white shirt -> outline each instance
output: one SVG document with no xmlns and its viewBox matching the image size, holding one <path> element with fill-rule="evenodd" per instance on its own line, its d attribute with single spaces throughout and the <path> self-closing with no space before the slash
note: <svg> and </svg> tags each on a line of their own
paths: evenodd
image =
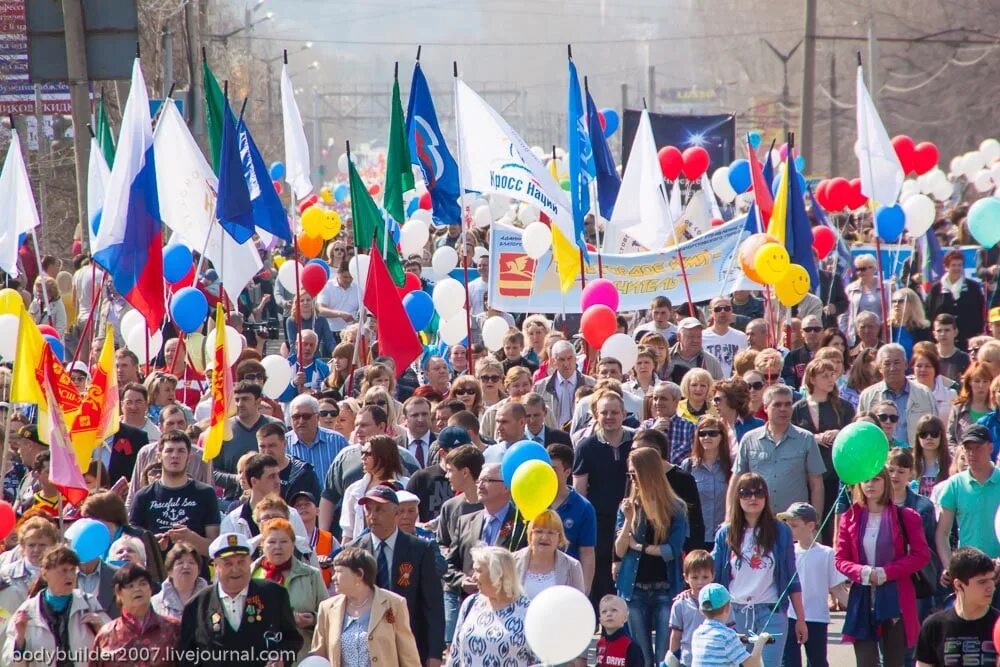
<svg viewBox="0 0 1000 667">
<path fill-rule="evenodd" d="M 869 512 L 868 519 L 862 541 L 862 545 L 868 564 L 873 567 L 876 560 L 877 541 L 882 518 L 882 513 L 877 513 Z"/>
<path fill-rule="evenodd" d="M 391 568 L 393 561 L 394 548 L 399 532 L 398 528 L 383 541 L 379 539 L 372 533 L 373 556 L 377 559 L 380 545 L 384 544 L 384 548 L 386 561 Z"/>
<path fill-rule="evenodd" d="M 358 293 L 358 288 L 353 282 L 347 289 L 341 288 L 335 278 L 329 281 L 317 297 L 318 304 L 330 309 L 353 314 L 357 314 L 360 309 L 360 301 Z M 340 332 L 347 326 L 348 322 L 340 318 L 328 317 L 327 321 L 332 332 Z"/>
<path fill-rule="evenodd" d="M 741 546 L 741 560 L 737 561 L 737 554 L 732 552 L 731 559 L 732 578 L 729 588 L 732 602 L 739 604 L 760 604 L 777 602 L 779 593 L 776 587 L 774 575 L 775 571 L 774 553 L 770 552 L 762 553 L 755 539 L 757 529 L 746 529 Z"/>
<path fill-rule="evenodd" d="M 556 392 L 558 413 L 556 416 L 557 425 L 561 425 L 572 419 L 573 415 L 574 396 L 577 382 L 577 374 L 574 370 L 574 374 L 567 379 L 562 377 L 558 372 L 555 375 L 555 385 Z"/>
<path fill-rule="evenodd" d="M 748 340 L 746 334 L 738 330 L 731 328 L 724 334 L 718 334 L 712 329 L 706 329 L 703 333 L 703 348 L 718 359 L 722 368 L 723 377 L 729 377 L 732 373 L 733 362 L 736 354 L 748 347 Z"/>
<path fill-rule="evenodd" d="M 72 279 L 73 292 L 75 296 L 79 321 L 84 321 L 89 317 L 93 303 L 94 289 L 94 284 L 93 277 L 101 278 L 105 272 L 99 267 L 95 268 L 88 264 L 82 267 L 75 272 Z"/>
<path fill-rule="evenodd" d="M 230 597 L 225 593 L 220 584 L 218 584 L 218 589 L 219 595 L 227 621 L 234 630 L 239 630 L 244 612 L 248 591 L 248 586 L 234 597 Z"/>
<path fill-rule="evenodd" d="M 340 523 L 343 533 L 343 542 L 345 543 L 361 534 L 366 527 L 363 507 L 358 502 L 366 493 L 372 477 L 366 472 L 362 478 L 348 486 L 344 494 Z M 397 477 L 397 481 L 405 488 L 409 477 Z"/>
<path fill-rule="evenodd" d="M 830 589 L 849 579 L 835 568 L 834 549 L 816 542 L 808 549 L 804 549 L 796 543 L 795 547 L 796 567 L 802 587 L 802 602 L 806 621 L 828 624 L 830 620 L 830 615 L 827 600 Z M 793 609 L 790 605 L 788 613 L 789 618 L 797 618 Z"/>
</svg>

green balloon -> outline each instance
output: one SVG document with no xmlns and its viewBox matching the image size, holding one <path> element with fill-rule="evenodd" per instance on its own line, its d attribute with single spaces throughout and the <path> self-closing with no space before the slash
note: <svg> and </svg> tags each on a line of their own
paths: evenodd
<svg viewBox="0 0 1000 667">
<path fill-rule="evenodd" d="M 833 465 L 842 482 L 848 485 L 857 484 L 874 478 L 885 466 L 889 451 L 889 443 L 883 431 L 877 425 L 867 422 L 854 422 L 840 430 L 834 442 L 832 453 Z"/>
<path fill-rule="evenodd" d="M 569 180 L 567 179 L 568 180 L 563 180 L 560 184 L 562 190 L 567 191 L 569 191 L 571 185 Z"/>
</svg>

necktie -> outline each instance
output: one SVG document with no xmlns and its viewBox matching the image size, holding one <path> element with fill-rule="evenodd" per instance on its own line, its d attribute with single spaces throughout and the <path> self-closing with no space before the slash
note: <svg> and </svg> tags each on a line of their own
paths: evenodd
<svg viewBox="0 0 1000 667">
<path fill-rule="evenodd" d="M 490 516 L 484 534 L 485 541 L 488 545 L 493 546 L 495 545 L 498 532 L 498 527 L 499 521 L 497 517 Z"/>
<path fill-rule="evenodd" d="M 537 443 L 540 444 L 544 444 L 543 438 L 542 438 L 541 434 L 537 434 L 532 436 L 532 440 Z"/>
<path fill-rule="evenodd" d="M 422 468 L 426 466 L 425 461 L 423 449 L 421 440 L 414 440 L 411 444 L 414 448 L 414 454 L 419 466 Z"/>
<path fill-rule="evenodd" d="M 385 542 L 380 542 L 377 551 L 377 573 L 376 582 L 378 587 L 385 589 L 389 589 L 390 585 L 390 579 L 389 566 L 386 551 Z"/>
</svg>

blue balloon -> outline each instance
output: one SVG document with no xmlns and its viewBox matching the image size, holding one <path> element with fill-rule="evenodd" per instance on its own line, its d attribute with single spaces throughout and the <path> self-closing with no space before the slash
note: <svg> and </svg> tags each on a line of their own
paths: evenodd
<svg viewBox="0 0 1000 667">
<path fill-rule="evenodd" d="M 609 107 L 601 110 L 600 113 L 604 116 L 605 122 L 605 126 L 604 133 L 605 137 L 609 137 L 617 131 L 620 125 L 620 118 L 616 110 Z"/>
<path fill-rule="evenodd" d="M 85 563 L 104 556 L 107 552 L 111 544 L 111 535 L 106 525 L 95 519 L 84 518 L 76 521 L 65 531 L 65 538 L 81 562 Z"/>
<path fill-rule="evenodd" d="M 507 488 L 511 489 L 514 473 L 521 464 L 533 460 L 540 460 L 551 465 L 551 459 L 542 444 L 529 440 L 522 440 L 509 447 L 504 453 L 501 464 L 502 475 Z"/>
<path fill-rule="evenodd" d="M 65 360 L 64 354 L 65 350 L 63 342 L 58 338 L 49 334 L 44 334 L 43 339 L 48 342 L 54 355 L 58 358 L 60 362 L 64 362 Z"/>
<path fill-rule="evenodd" d="M 876 212 L 876 230 L 880 238 L 887 242 L 894 242 L 899 238 L 903 231 L 905 226 L 905 215 L 900 205 L 896 204 L 890 207 L 880 207 Z"/>
<path fill-rule="evenodd" d="M 751 185 L 751 176 L 749 162 L 745 159 L 738 159 L 730 164 L 729 169 L 728 177 L 730 184 L 737 193 L 741 194 L 747 191 Z"/>
<path fill-rule="evenodd" d="M 274 181 L 278 181 L 284 178 L 286 171 L 285 165 L 281 161 L 276 161 L 271 164 L 269 172 L 272 180 Z"/>
<path fill-rule="evenodd" d="M 17 244 L 19 248 L 24 245 L 27 239 L 27 232 L 24 232 L 19 235 Z M 96 224 L 99 223 L 100 213 L 99 211 L 95 219 L 95 225 L 94 232 L 96 236 L 97 229 Z"/>
<path fill-rule="evenodd" d="M 756 131 L 752 131 L 748 133 L 748 141 L 751 147 L 755 149 L 759 148 L 762 141 L 762 136 L 760 132 Z"/>
<path fill-rule="evenodd" d="M 772 186 L 772 195 L 776 197 L 781 185 L 782 179 L 780 172 L 774 179 Z M 799 185 L 799 189 L 800 193 L 805 193 L 806 187 L 806 182 L 804 177 L 800 172 L 796 172 L 797 181 Z"/>
<path fill-rule="evenodd" d="M 415 331 L 421 331 L 428 327 L 435 312 L 433 302 L 431 296 L 427 293 L 421 290 L 416 290 L 409 293 L 404 297 L 402 302 Z"/>
<path fill-rule="evenodd" d="M 804 171 L 806 165 L 804 157 L 798 154 L 795 158 L 794 163 L 797 170 L 800 173 Z"/>
<path fill-rule="evenodd" d="M 166 281 L 170 283 L 175 283 L 184 279 L 192 269 L 193 257 L 190 249 L 182 244 L 176 243 L 171 243 L 163 249 L 163 274 Z"/>
<path fill-rule="evenodd" d="M 349 187 L 345 184 L 338 184 L 334 190 L 334 195 L 335 201 L 339 202 L 343 202 L 349 195 Z"/>
<path fill-rule="evenodd" d="M 316 264 L 321 266 L 324 270 L 326 274 L 327 280 L 329 280 L 331 276 L 331 270 L 329 264 L 324 260 L 320 258 L 315 258 L 308 261 L 307 264 Z"/>
<path fill-rule="evenodd" d="M 194 287 L 186 287 L 176 291 L 171 300 L 170 313 L 176 327 L 187 334 L 197 331 L 206 320 L 208 313 L 208 304 L 206 296 L 198 289 Z"/>
</svg>

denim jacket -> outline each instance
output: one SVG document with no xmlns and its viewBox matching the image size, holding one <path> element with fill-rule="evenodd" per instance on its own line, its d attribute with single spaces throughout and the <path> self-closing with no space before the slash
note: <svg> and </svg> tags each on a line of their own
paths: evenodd
<svg viewBox="0 0 1000 667">
<path fill-rule="evenodd" d="M 681 565 L 683 544 L 688 532 L 688 521 L 685 511 L 679 511 L 673 516 L 667 537 L 667 542 L 660 546 L 660 555 L 664 562 L 668 587 L 667 593 L 670 600 L 681 591 L 682 586 Z M 641 556 L 639 552 L 629 549 L 623 557 L 616 584 L 620 596 L 627 601 L 631 600 Z M 647 527 L 645 515 L 641 510 L 637 510 L 638 516 L 637 535 L 645 535 Z M 624 514 L 620 508 L 617 514 L 616 535 L 624 528 L 625 520 Z"/>
<path fill-rule="evenodd" d="M 790 594 L 802 591 L 799 578 L 791 579 L 796 573 L 796 564 L 791 530 L 782 522 L 777 522 L 776 540 L 773 549 L 775 568 L 775 585 L 779 595 L 778 610 L 782 613 L 786 613 Z M 727 542 L 730 524 L 723 524 L 716 534 L 713 555 L 715 566 L 715 582 L 729 588 L 732 576 L 730 560 L 732 554 Z"/>
</svg>

